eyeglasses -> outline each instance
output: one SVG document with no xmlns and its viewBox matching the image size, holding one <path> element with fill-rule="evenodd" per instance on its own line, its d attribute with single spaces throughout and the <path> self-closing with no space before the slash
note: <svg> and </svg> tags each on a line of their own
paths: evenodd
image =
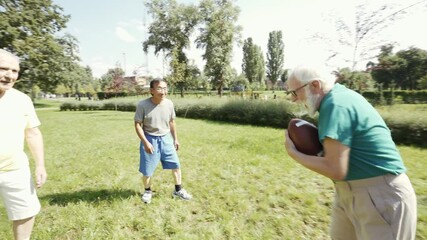
<svg viewBox="0 0 427 240">
<path fill-rule="evenodd" d="M 161 88 L 163 87 L 158 87 L 154 89 L 159 92 L 163 91 L 167 92 L 168 90 L 168 88 L 166 87 Z"/>
<path fill-rule="evenodd" d="M 299 87 L 294 90 L 286 91 L 287 96 L 288 95 L 291 94 L 295 97 L 297 97 L 297 91 L 305 87 L 312 82 L 309 82 Z"/>
</svg>

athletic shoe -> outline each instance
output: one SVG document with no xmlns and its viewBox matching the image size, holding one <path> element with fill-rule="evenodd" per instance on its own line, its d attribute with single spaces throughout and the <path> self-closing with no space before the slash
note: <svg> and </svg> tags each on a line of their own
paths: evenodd
<svg viewBox="0 0 427 240">
<path fill-rule="evenodd" d="M 174 198 L 177 197 L 183 200 L 188 200 L 192 199 L 192 195 L 188 193 L 187 192 L 185 189 L 181 189 L 180 191 L 174 191 L 173 194 L 172 194 Z"/>
<path fill-rule="evenodd" d="M 145 191 L 141 198 L 143 202 L 148 204 L 149 203 L 151 202 L 152 196 L 152 191 Z"/>
</svg>

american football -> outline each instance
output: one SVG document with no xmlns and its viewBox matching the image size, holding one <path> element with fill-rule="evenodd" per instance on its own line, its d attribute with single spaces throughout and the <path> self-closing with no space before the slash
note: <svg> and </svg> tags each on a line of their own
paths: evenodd
<svg viewBox="0 0 427 240">
<path fill-rule="evenodd" d="M 313 124 L 309 122 L 302 119 L 294 118 L 289 121 L 287 130 L 291 139 L 294 143 L 296 148 L 301 152 L 308 155 L 319 156 L 323 155 L 323 148 L 322 144 L 318 141 L 318 131 L 317 127 Z"/>
</svg>

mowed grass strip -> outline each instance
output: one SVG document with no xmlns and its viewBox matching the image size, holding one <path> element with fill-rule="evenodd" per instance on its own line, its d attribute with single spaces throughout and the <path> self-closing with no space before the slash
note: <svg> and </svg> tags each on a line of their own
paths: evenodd
<svg viewBox="0 0 427 240">
<path fill-rule="evenodd" d="M 287 156 L 284 149 L 283 130 L 221 123 L 199 120 L 177 119 L 178 134 L 181 146 L 179 154 L 181 160 L 184 186 L 195 198 L 191 201 L 172 200 L 173 181 L 170 171 L 163 171 L 159 165 L 155 173 L 153 189 L 155 193 L 152 203 L 146 206 L 140 199 L 142 189 L 141 175 L 138 171 L 139 161 L 139 141 L 133 129 L 133 113 L 108 111 L 80 112 L 62 112 L 51 110 L 37 111 L 41 120 L 45 143 L 47 168 L 50 180 L 38 192 L 43 208 L 36 220 L 33 239 L 328 239 L 328 229 L 333 190 L 331 181 L 302 167 Z M 401 151 L 419 197 L 419 219 L 417 239 L 426 239 L 426 183 L 425 163 L 426 149 L 402 147 Z M 10 224 L 6 219 L 3 206 L 0 221 L 0 239 L 12 239 Z"/>
</svg>

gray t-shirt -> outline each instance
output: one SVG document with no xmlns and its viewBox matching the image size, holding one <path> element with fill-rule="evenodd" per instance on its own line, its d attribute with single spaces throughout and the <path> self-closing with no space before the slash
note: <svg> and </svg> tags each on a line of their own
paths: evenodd
<svg viewBox="0 0 427 240">
<path fill-rule="evenodd" d="M 168 99 L 163 99 L 161 103 L 156 105 L 151 100 L 151 98 L 149 98 L 140 101 L 137 106 L 134 119 L 135 122 L 141 122 L 144 132 L 154 136 L 164 136 L 170 132 L 170 126 L 169 122 L 177 117 L 174 108 L 173 102 Z"/>
</svg>

